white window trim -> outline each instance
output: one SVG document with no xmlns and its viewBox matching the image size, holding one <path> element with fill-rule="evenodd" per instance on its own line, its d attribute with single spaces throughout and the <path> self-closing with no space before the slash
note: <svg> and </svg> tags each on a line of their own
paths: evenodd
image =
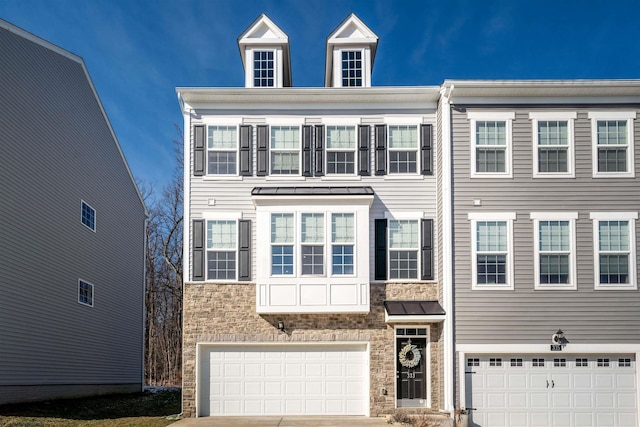
<svg viewBox="0 0 640 427">
<path fill-rule="evenodd" d="M 533 229 L 534 233 L 534 281 L 536 290 L 577 290 L 577 285 L 576 250 L 576 243 L 575 224 L 578 217 L 578 212 L 532 212 L 529 217 L 534 221 L 534 225 Z M 570 280 L 568 284 L 540 284 L 540 262 L 539 258 L 540 254 L 539 227 L 540 221 L 569 221 L 570 233 L 569 274 Z"/>
<path fill-rule="evenodd" d="M 334 47 L 333 54 L 333 65 L 334 87 L 356 88 L 367 87 L 371 87 L 371 59 L 370 61 L 371 53 L 369 47 L 347 46 L 342 47 Z M 342 51 L 361 51 L 362 69 L 362 86 L 342 86 Z"/>
<path fill-rule="evenodd" d="M 358 130 L 357 123 L 341 122 L 325 123 L 324 142 L 323 140 L 325 153 L 324 158 L 324 165 L 325 176 L 332 178 L 353 178 L 358 176 Z M 355 139 L 353 149 L 329 149 L 327 144 L 328 132 L 328 127 L 340 127 L 338 126 L 353 127 Z M 328 152 L 353 152 L 354 164 L 353 166 L 354 172 L 350 174 L 332 173 L 328 172 Z"/>
<path fill-rule="evenodd" d="M 595 178 L 610 178 L 635 177 L 634 138 L 634 120 L 636 117 L 636 111 L 589 111 L 588 116 L 591 121 L 592 147 L 592 176 Z M 628 143 L 627 158 L 627 172 L 598 172 L 598 148 L 597 121 L 610 120 L 627 121 L 627 139 Z"/>
<path fill-rule="evenodd" d="M 577 117 L 577 112 L 532 112 L 528 115 L 532 122 L 533 147 L 533 178 L 575 178 L 575 169 L 574 165 L 575 153 L 574 124 Z M 538 123 L 541 121 L 567 121 L 567 138 L 568 142 L 567 161 L 567 172 L 541 172 L 538 170 L 539 164 Z"/>
<path fill-rule="evenodd" d="M 205 282 L 216 283 L 223 283 L 236 282 L 238 281 L 239 267 L 239 238 L 238 234 L 239 230 L 239 220 L 243 216 L 232 213 L 228 215 L 215 212 L 207 212 L 203 214 L 203 219 L 205 219 L 205 246 Z M 235 252 L 236 268 L 235 277 L 231 279 L 209 279 L 208 262 L 208 252 L 230 251 L 228 249 L 222 250 L 210 250 L 207 245 L 208 239 L 208 223 L 211 221 L 234 221 L 236 230 L 236 243 L 234 251 Z"/>
<path fill-rule="evenodd" d="M 303 145 L 302 138 L 302 124 L 305 119 L 297 119 L 299 120 L 283 122 L 278 120 L 269 121 L 269 139 L 268 143 L 269 163 L 268 168 L 269 172 L 268 177 L 274 180 L 288 179 L 291 177 L 305 178 L 302 174 L 302 150 Z M 298 174 L 273 174 L 272 169 L 272 157 L 274 150 L 271 145 L 272 143 L 272 135 L 271 133 L 274 126 L 279 127 L 298 127 Z M 275 149 L 275 152 L 293 152 L 293 149 Z"/>
<path fill-rule="evenodd" d="M 426 370 L 425 374 L 426 378 L 431 378 L 431 326 L 428 324 L 396 324 L 394 327 L 394 355 L 398 355 L 400 350 L 397 346 L 397 341 L 398 337 L 405 337 L 406 335 L 397 335 L 397 329 L 426 329 L 426 335 L 415 335 L 419 338 L 426 338 L 425 355 L 425 366 Z M 431 381 L 425 381 L 426 393 L 426 408 L 432 408 L 432 398 Z M 394 406 L 398 410 L 398 399 L 396 395 Z M 398 386 L 398 378 L 396 377 L 394 386 L 396 391 Z M 397 367 L 397 361 L 393 360 Z"/>
<path fill-rule="evenodd" d="M 240 155 L 240 133 L 239 124 L 233 123 L 207 123 L 206 128 L 206 139 L 205 152 L 206 172 L 205 177 L 210 178 L 217 178 L 219 179 L 240 177 L 239 172 L 240 167 L 239 163 Z M 235 149 L 236 157 L 235 168 L 236 172 L 233 174 L 215 174 L 209 172 L 209 152 L 231 152 L 231 149 L 209 149 L 209 127 L 221 127 L 219 126 L 232 127 L 236 127 Z"/>
<path fill-rule="evenodd" d="M 97 211 L 90 205 L 85 201 L 81 199 L 81 224 L 93 232 L 96 233 L 97 227 Z M 83 209 L 83 205 L 85 205 L 93 211 L 93 228 L 92 228 L 83 222 L 82 211 Z"/>
<path fill-rule="evenodd" d="M 386 270 L 387 272 L 388 282 L 404 282 L 408 283 L 417 282 L 421 282 L 422 261 L 421 252 L 422 238 L 421 227 L 422 225 L 420 219 L 425 217 L 421 213 L 409 212 L 398 212 L 394 215 L 387 216 L 387 212 L 385 212 L 385 217 L 387 220 L 387 227 L 389 227 L 389 221 L 417 221 L 418 229 L 418 244 L 416 248 L 391 248 L 390 233 L 387 232 L 386 252 L 387 260 Z M 417 266 L 416 278 L 391 278 L 391 251 L 415 251 L 416 252 Z"/>
<path fill-rule="evenodd" d="M 78 287 L 77 300 L 78 304 L 89 307 L 94 307 L 95 295 L 95 286 L 91 283 L 87 281 L 82 279 L 78 279 Z M 80 291 L 81 283 L 85 283 L 91 287 L 91 304 L 88 304 L 84 302 L 80 301 Z"/>
<path fill-rule="evenodd" d="M 590 212 L 590 218 L 593 223 L 593 242 L 594 286 L 595 290 L 637 290 L 637 273 L 636 250 L 636 234 L 635 223 L 638 218 L 638 212 Z M 599 242 L 599 233 L 598 226 L 600 221 L 629 221 L 630 246 L 629 261 L 629 285 L 612 285 L 600 283 Z"/>
<path fill-rule="evenodd" d="M 468 112 L 467 117 L 470 122 L 470 139 L 471 163 L 470 168 L 471 178 L 512 178 L 512 123 L 515 118 L 515 112 Z M 476 171 L 476 123 L 479 121 L 505 121 L 506 140 L 505 159 L 505 173 L 488 173 Z"/>
<path fill-rule="evenodd" d="M 245 53 L 246 55 L 245 60 L 246 70 L 245 87 L 250 88 L 264 89 L 275 88 L 283 88 L 283 76 L 282 72 L 283 56 L 282 48 L 278 46 L 263 45 L 246 49 Z M 254 86 L 254 52 L 265 52 L 270 51 L 274 53 L 274 86 Z"/>
<path fill-rule="evenodd" d="M 514 257 L 513 222 L 516 218 L 516 212 L 501 212 L 497 213 L 483 212 L 475 212 L 467 214 L 470 221 L 471 231 L 471 252 L 472 278 L 472 290 L 514 290 Z M 507 231 L 508 235 L 507 244 L 508 245 L 506 261 L 507 269 L 507 284 L 503 285 L 486 285 L 477 283 L 477 223 L 480 221 L 505 221 L 507 224 Z"/>
<path fill-rule="evenodd" d="M 387 117 L 385 118 L 387 143 L 386 167 L 387 173 L 385 177 L 397 178 L 398 177 L 402 178 L 407 177 L 422 177 L 421 172 L 421 167 L 420 125 L 423 120 L 415 117 L 413 121 L 405 119 Z M 390 146 L 390 126 L 410 126 L 416 128 L 416 149 L 410 149 L 404 148 L 398 149 L 392 149 Z M 416 172 L 390 172 L 390 162 L 391 164 L 390 154 L 392 151 L 397 152 L 416 152 Z"/>
</svg>

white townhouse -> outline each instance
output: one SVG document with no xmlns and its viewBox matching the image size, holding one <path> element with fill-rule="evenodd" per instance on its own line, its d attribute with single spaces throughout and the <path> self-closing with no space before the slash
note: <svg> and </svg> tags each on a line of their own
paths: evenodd
<svg viewBox="0 0 640 427">
<path fill-rule="evenodd" d="M 453 410 L 453 360 L 448 305 L 452 302 L 443 286 L 443 257 L 439 248 L 442 239 L 438 177 L 442 173 L 436 119 L 440 87 L 373 87 L 371 76 L 379 38 L 353 13 L 327 37 L 325 87 L 293 88 L 288 36 L 264 14 L 254 21 L 237 39 L 246 76 L 244 88 L 177 88 L 184 119 L 185 199 L 185 246 L 183 411 L 186 416 L 235 415 L 352 415 L 373 416 L 392 412 L 396 408 L 409 408 L 416 413 L 437 413 Z"/>
</svg>

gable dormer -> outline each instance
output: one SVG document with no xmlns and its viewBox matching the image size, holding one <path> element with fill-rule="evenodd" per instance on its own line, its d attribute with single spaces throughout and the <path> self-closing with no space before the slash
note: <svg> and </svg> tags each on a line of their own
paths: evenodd
<svg viewBox="0 0 640 427">
<path fill-rule="evenodd" d="M 238 37 L 238 43 L 245 72 L 245 87 L 273 87 L 278 88 L 291 86 L 291 69 L 288 36 L 263 13 Z"/>
<path fill-rule="evenodd" d="M 325 87 L 370 87 L 372 69 L 378 42 L 378 36 L 369 29 L 353 12 L 331 33 L 327 39 L 326 56 Z"/>
</svg>

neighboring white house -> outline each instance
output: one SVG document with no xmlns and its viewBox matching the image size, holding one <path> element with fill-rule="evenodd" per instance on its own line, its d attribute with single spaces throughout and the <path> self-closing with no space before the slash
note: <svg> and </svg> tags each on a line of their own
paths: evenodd
<svg viewBox="0 0 640 427">
<path fill-rule="evenodd" d="M 144 254 L 146 209 L 82 59 L 0 19 L 0 392 L 0 403 L 122 392 L 141 391 L 143 383 Z"/>
</svg>

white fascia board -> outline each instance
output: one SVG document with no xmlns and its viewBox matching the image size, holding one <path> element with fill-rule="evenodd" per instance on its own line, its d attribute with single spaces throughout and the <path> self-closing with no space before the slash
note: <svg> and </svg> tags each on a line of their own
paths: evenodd
<svg viewBox="0 0 640 427">
<path fill-rule="evenodd" d="M 302 105 L 310 105 L 316 107 L 320 105 L 347 105 L 351 108 L 371 109 L 373 105 L 377 110 L 384 109 L 388 103 L 391 108 L 415 108 L 423 111 L 436 108 L 439 97 L 439 86 L 405 86 L 403 87 L 310 88 L 176 88 L 184 103 L 190 105 L 194 108 L 213 108 L 218 109 L 267 107 L 276 108 L 280 103 L 285 108 L 298 108 Z"/>
<path fill-rule="evenodd" d="M 403 323 L 412 322 L 417 324 L 430 323 L 437 323 L 444 322 L 446 318 L 446 315 L 390 315 L 385 311 L 385 322 L 389 324 Z"/>
<path fill-rule="evenodd" d="M 587 353 L 600 354 L 628 354 L 640 351 L 640 344 L 632 344 L 628 343 L 618 344 L 603 344 L 599 343 L 587 344 L 566 344 L 561 351 L 550 351 L 551 340 L 547 343 L 535 344 L 456 344 L 457 351 L 468 354 L 553 354 L 557 355 L 566 354 L 583 354 Z M 554 332 L 549 331 L 549 337 Z"/>
</svg>

